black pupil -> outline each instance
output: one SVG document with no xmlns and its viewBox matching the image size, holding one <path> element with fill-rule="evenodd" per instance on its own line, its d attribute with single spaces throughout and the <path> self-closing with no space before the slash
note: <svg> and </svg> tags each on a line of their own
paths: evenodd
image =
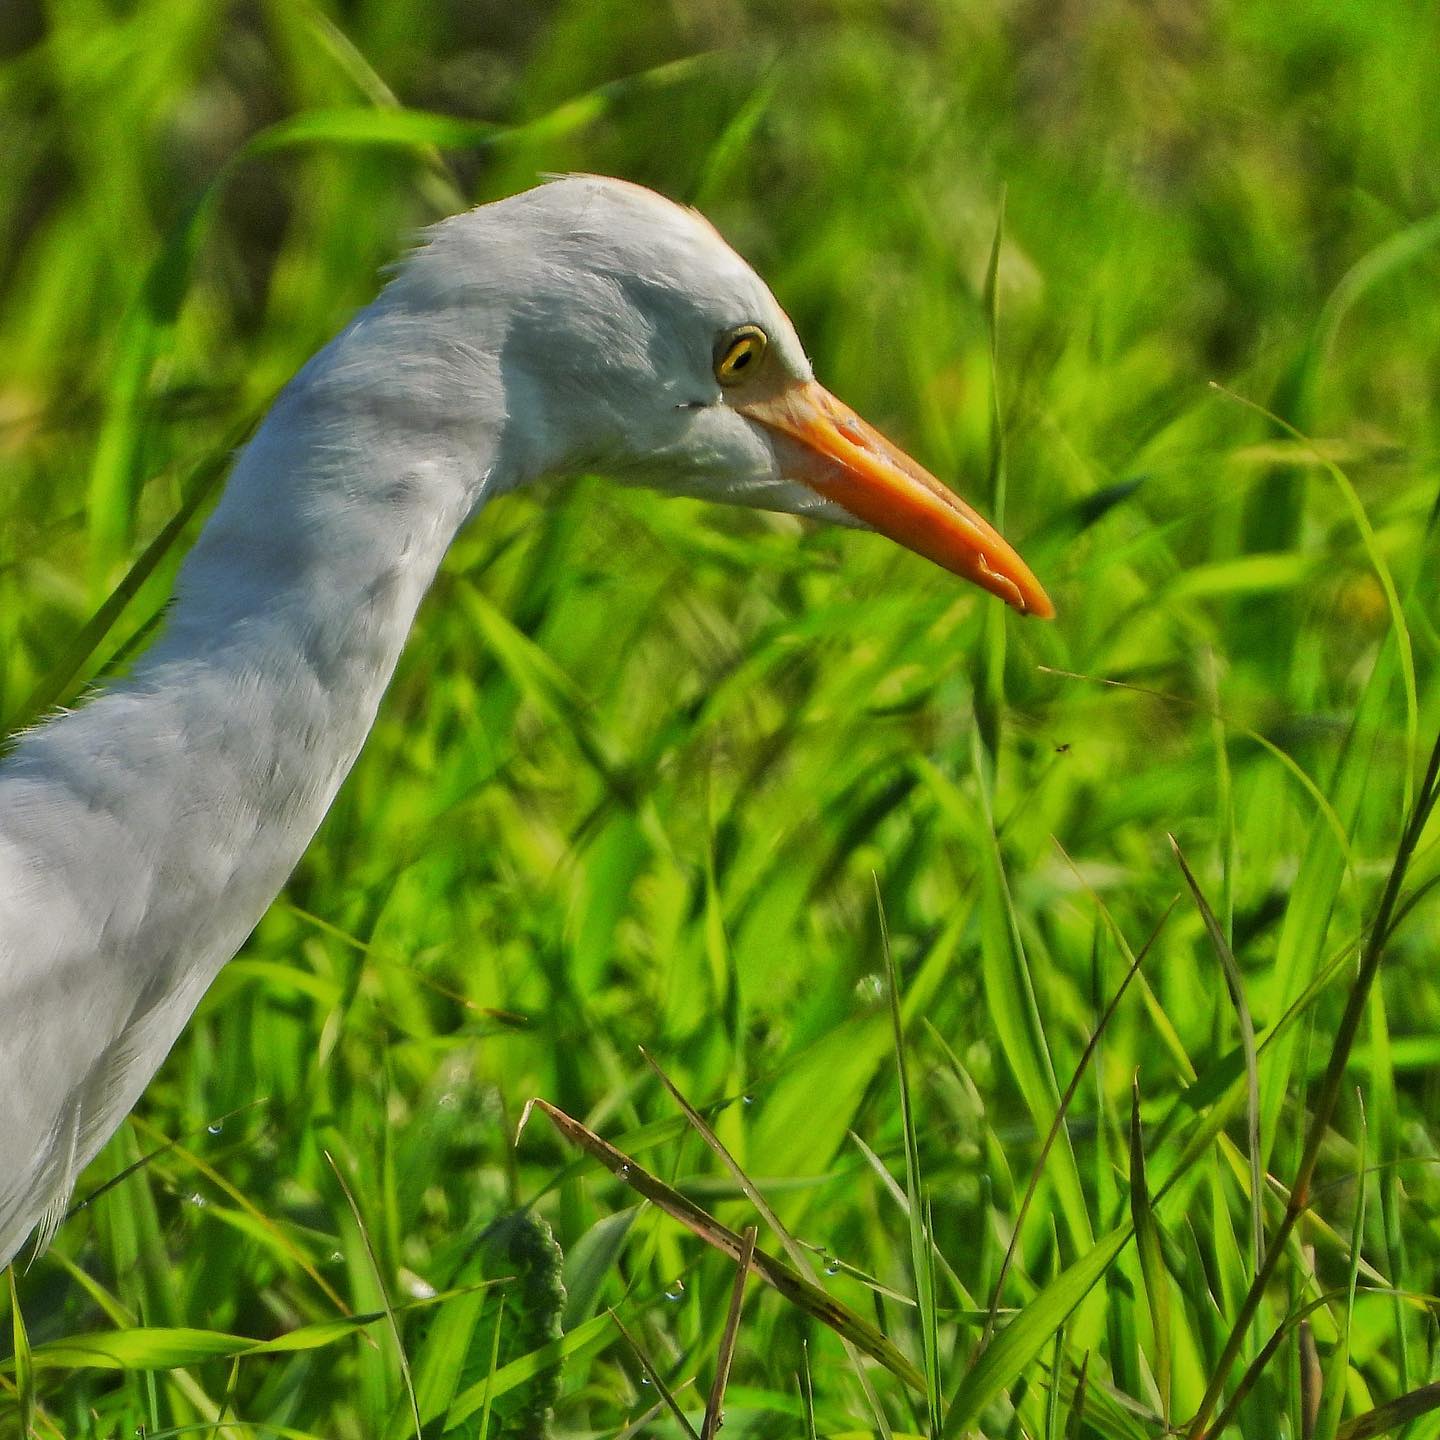
<svg viewBox="0 0 1440 1440">
<path fill-rule="evenodd" d="M 752 357 L 753 348 L 748 341 L 738 346 L 732 356 L 730 369 L 735 370 L 740 369 L 747 365 Z"/>
</svg>

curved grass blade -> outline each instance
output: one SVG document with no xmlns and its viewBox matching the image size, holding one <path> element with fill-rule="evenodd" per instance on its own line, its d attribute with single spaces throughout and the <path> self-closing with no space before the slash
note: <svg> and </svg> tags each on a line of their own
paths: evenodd
<svg viewBox="0 0 1440 1440">
<path fill-rule="evenodd" d="M 9 1285 L 13 1351 L 12 1361 L 14 1381 L 17 1397 L 17 1434 L 27 1437 L 33 1435 L 36 1403 L 34 1368 L 31 1349 L 18 1297 L 13 1264 L 7 1267 L 6 1273 Z"/>
<path fill-rule="evenodd" d="M 321 1152 L 330 1167 L 346 1199 L 369 1261 L 375 1282 L 384 1306 L 384 1311 L 395 1347 L 398 1363 L 411 1410 L 417 1440 L 422 1440 L 423 1428 L 409 1361 L 393 1304 L 367 1227 L 354 1194 L 342 1170 L 329 1150 L 325 1149 Z"/>
<path fill-rule="evenodd" d="M 1400 1429 L 1415 1420 L 1440 1408 L 1440 1382 L 1432 1382 L 1374 1408 L 1344 1424 L 1337 1432 L 1334 1440 L 1371 1440 Z"/>
<path fill-rule="evenodd" d="M 1134 1233 L 1128 1222 L 1105 1234 L 1092 1248 L 1048 1283 L 994 1339 L 960 1383 L 943 1423 L 942 1436 L 952 1440 L 976 1422 L 985 1407 L 1031 1363 L 1099 1280 L 1104 1275 Z"/>
<path fill-rule="evenodd" d="M 1158 939 L 1176 903 L 1172 900 L 1144 944 L 1136 955 L 1098 1022 L 1079 1059 L 1032 1169 L 992 1291 L 982 1344 L 993 1334 L 1004 1286 L 1020 1236 L 1024 1220 L 1043 1173 L 1046 1157 L 1064 1122 L 1065 1117 L 1101 1038 L 1131 982 L 1139 972 L 1144 960 Z"/>
<path fill-rule="evenodd" d="M 1350 1238 L 1350 1255 L 1344 1306 L 1337 1324 L 1339 1339 L 1331 1354 L 1325 1378 L 1323 1401 L 1314 1434 L 1314 1440 L 1335 1440 L 1346 1395 L 1357 1281 L 1364 1232 L 1367 1192 L 1365 1181 L 1368 1135 L 1363 1098 L 1357 1093 L 1360 1115 L 1357 1194 Z"/>
<path fill-rule="evenodd" d="M 705 1411 L 700 1440 L 714 1440 L 723 1424 L 723 1405 L 734 1356 L 743 1306 L 745 1285 L 753 1259 L 757 1234 L 756 1227 L 750 1224 L 743 1233 L 743 1248 L 739 1260 L 717 1362 L 715 1377 Z"/>
<path fill-rule="evenodd" d="M 216 1359 L 302 1352 L 326 1347 L 391 1318 L 382 1310 L 302 1326 L 270 1341 L 189 1327 L 142 1327 L 66 1337 L 35 1346 L 30 1355 L 35 1370 L 152 1370 L 177 1369 Z M 496 1283 L 488 1282 L 396 1307 L 396 1314 L 434 1304 Z M 14 1356 L 0 1362 L 0 1373 L 15 1373 Z"/>
<path fill-rule="evenodd" d="M 1168 837 L 1177 863 L 1199 911 L 1213 949 L 1220 962 L 1225 981 L 1238 1018 L 1245 1067 L 1247 1116 L 1247 1148 L 1250 1171 L 1251 1235 L 1252 1277 L 1264 1260 L 1264 1230 L 1263 1213 L 1264 1175 L 1260 1146 L 1259 1078 L 1254 1023 L 1245 997 L 1243 981 L 1237 961 L 1221 927 L 1186 860 L 1173 833 Z"/>
<path fill-rule="evenodd" d="M 745 1247 L 742 1237 L 629 1157 L 550 1103 L 538 1098 L 528 1101 L 519 1126 L 522 1131 L 533 1109 L 546 1115 L 563 1136 L 704 1241 L 739 1261 Z M 793 1303 L 923 1394 L 924 1376 L 881 1332 L 839 1301 L 781 1261 L 756 1248 L 750 1269 Z"/>
<path fill-rule="evenodd" d="M 598 1314 L 574 1330 L 501 1367 L 493 1375 L 462 1392 L 450 1406 L 441 1433 L 446 1433 L 482 1409 L 488 1401 L 503 1395 L 570 1357 L 592 1353 L 602 1348 L 612 1333 L 609 1314 Z"/>
<path fill-rule="evenodd" d="M 689 1440 L 700 1440 L 693 1426 L 680 1405 L 674 1394 L 635 1337 L 613 1309 L 606 1311 L 622 1335 L 651 1383 Z"/>
<path fill-rule="evenodd" d="M 878 880 L 875 876 L 875 896 L 894 1047 L 906 1165 L 906 1190 L 912 1270 L 921 1325 L 923 1363 L 930 1434 L 939 1433 L 942 1411 L 932 1234 L 922 1187 L 919 1152 L 905 1051 L 904 1030 L 900 1002 L 900 982 L 889 939 L 888 928 Z"/>
<path fill-rule="evenodd" d="M 1172 1335 L 1169 1281 L 1161 1246 L 1161 1241 L 1146 1180 L 1138 1075 L 1132 1080 L 1132 1104 L 1130 1134 L 1130 1206 L 1141 1272 L 1155 1343 L 1154 1375 L 1166 1428 L 1170 1423 L 1172 1356 Z"/>
</svg>

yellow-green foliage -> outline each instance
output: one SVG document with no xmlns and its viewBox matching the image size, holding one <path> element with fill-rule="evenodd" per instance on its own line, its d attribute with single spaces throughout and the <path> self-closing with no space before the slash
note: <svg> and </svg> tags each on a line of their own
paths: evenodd
<svg viewBox="0 0 1440 1440">
<path fill-rule="evenodd" d="M 1254 1214 L 1274 1237 L 1332 1055 L 1340 1083 L 1303 1218 L 1227 1368 L 1231 1389 L 1273 1335 L 1229 1434 L 1305 1435 L 1311 1392 L 1323 1434 L 1432 1379 L 1439 1224 L 1440 918 L 1436 824 L 1417 837 L 1376 984 L 1347 1037 L 1340 1018 L 1440 720 L 1440 166 L 1440 10 L 1398 0 L 805 0 L 543 0 L 505 5 L 424 0 L 2 0 L 0 20 L 0 718 L 13 725 L 123 663 L 157 619 L 192 517 L 125 603 L 84 628 L 240 427 L 374 288 L 417 226 L 566 169 L 619 173 L 700 205 L 773 284 L 831 388 L 1003 522 L 1058 603 L 1054 624 L 1028 623 L 879 539 L 613 488 L 601 476 L 496 503 L 458 543 L 428 600 L 370 745 L 302 866 L 79 1193 L 158 1153 L 63 1226 L 51 1254 L 15 1278 L 29 1360 L 0 1362 L 0 1436 L 33 1404 L 36 1435 L 413 1435 L 402 1344 L 426 1436 L 498 1429 L 563 1348 L 556 1433 L 616 1435 L 658 1398 L 606 1312 L 613 1306 L 697 1427 L 728 1305 L 732 1266 L 534 1123 L 512 1144 L 524 1101 L 546 1096 L 740 1229 L 755 1216 L 637 1055 L 645 1044 L 817 1258 L 815 1274 L 926 1369 L 931 1395 L 874 1370 L 873 1396 L 896 1435 L 922 1433 L 936 1393 L 947 1434 L 1132 1438 L 1194 1416 L 1243 1308 L 1255 1263 Z M 818 1434 L 882 1433 L 840 1342 L 757 1283 L 748 1291 L 723 1435 L 802 1435 L 810 1382 Z M 498 1215 L 531 1205 L 566 1251 L 567 1336 L 508 1349 L 516 1286 L 473 1291 L 462 1257 Z M 899 979 L 912 1135 L 902 1123 L 876 881 Z M 1156 926 L 1160 933 L 1093 1049 L 1098 1019 Z M 1256 1038 L 1252 1087 L 1224 950 Z M 1175 863 L 1173 833 L 1212 912 L 1208 919 Z M 664 1409 L 644 1434 L 683 1433 Z"/>
</svg>

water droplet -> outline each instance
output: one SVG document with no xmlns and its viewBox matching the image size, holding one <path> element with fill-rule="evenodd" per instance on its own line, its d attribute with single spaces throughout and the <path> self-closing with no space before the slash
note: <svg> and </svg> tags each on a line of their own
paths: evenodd
<svg viewBox="0 0 1440 1440">
<path fill-rule="evenodd" d="M 665 1298 L 670 1301 L 678 1301 L 683 1297 L 685 1289 L 683 1279 L 677 1277 L 664 1291 Z"/>
<path fill-rule="evenodd" d="M 877 973 L 871 973 L 861 977 L 856 983 L 854 989 L 855 996 L 861 1003 L 878 1004 L 885 999 L 887 991 L 883 977 Z"/>
<path fill-rule="evenodd" d="M 224 1126 L 224 1121 L 215 1121 L 206 1126 L 207 1132 L 213 1136 L 218 1136 L 223 1132 Z"/>
<path fill-rule="evenodd" d="M 202 1208 L 208 1203 L 205 1196 L 197 1192 L 193 1192 L 187 1196 L 186 1203 L 197 1208 Z"/>
<path fill-rule="evenodd" d="M 631 1169 L 630 1165 L 626 1163 L 622 1163 L 616 1172 L 620 1178 L 625 1179 L 630 1175 Z"/>
<path fill-rule="evenodd" d="M 458 1104 L 458 1096 L 452 1091 L 446 1091 L 440 1095 L 437 1102 L 440 1108 L 447 1110 L 454 1110 Z"/>
<path fill-rule="evenodd" d="M 823 1263 L 825 1274 L 831 1276 L 838 1274 L 841 1268 L 841 1264 L 837 1258 L 828 1254 L 823 1257 Z"/>
<path fill-rule="evenodd" d="M 641 1377 L 641 1385 L 647 1387 L 652 1384 L 650 1377 L 646 1375 Z"/>
<path fill-rule="evenodd" d="M 337 1249 L 331 1252 L 328 1258 L 328 1263 L 335 1265 L 342 1264 L 344 1260 L 343 1252 Z"/>
<path fill-rule="evenodd" d="M 742 1104 L 745 1106 L 752 1106 L 755 1102 L 755 1096 L 750 1093 L 745 1093 L 742 1097 Z"/>
</svg>

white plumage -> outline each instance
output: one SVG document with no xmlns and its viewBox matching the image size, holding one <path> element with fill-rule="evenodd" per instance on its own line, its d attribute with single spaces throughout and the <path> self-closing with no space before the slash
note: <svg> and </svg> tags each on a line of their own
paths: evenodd
<svg viewBox="0 0 1440 1440">
<path fill-rule="evenodd" d="M 1033 613 L 1049 614 L 1048 600 L 1018 558 L 977 516 L 817 386 L 793 328 L 762 282 L 701 217 L 629 183 L 577 176 L 451 219 L 436 227 L 378 298 L 301 370 L 239 458 L 222 499 L 182 568 L 165 633 L 118 686 L 24 736 L 0 769 L 0 1267 L 38 1223 L 42 1245 L 62 1214 L 76 1177 L 131 1108 L 220 967 L 235 953 L 300 858 L 363 744 L 422 597 L 455 533 L 490 498 L 543 476 L 594 468 L 625 482 L 874 526 Z"/>
</svg>

